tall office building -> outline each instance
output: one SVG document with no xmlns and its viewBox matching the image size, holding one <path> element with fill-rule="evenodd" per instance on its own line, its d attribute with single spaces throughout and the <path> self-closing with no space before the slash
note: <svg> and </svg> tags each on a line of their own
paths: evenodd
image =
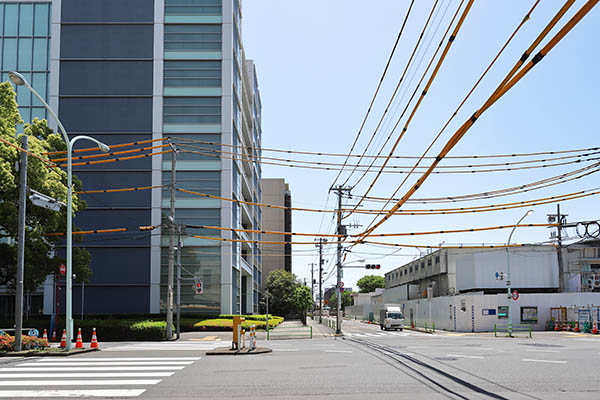
<svg viewBox="0 0 600 400">
<path fill-rule="evenodd" d="M 265 257 L 262 264 L 264 274 L 263 289 L 269 273 L 276 269 L 283 269 L 292 273 L 292 258 L 291 235 L 264 234 L 264 241 L 276 243 L 263 244 L 263 248 Z M 291 193 L 288 185 L 283 178 L 264 178 L 261 185 L 263 191 L 262 198 L 264 203 L 285 207 L 292 207 Z M 292 232 L 292 214 L 291 209 L 273 208 L 266 208 L 263 212 L 261 225 L 264 231 L 283 232 Z"/>
<path fill-rule="evenodd" d="M 90 135 L 110 145 L 170 137 L 178 152 L 176 156 L 176 187 L 219 197 L 250 202 L 261 202 L 261 168 L 258 162 L 261 139 L 261 104 L 254 62 L 245 58 L 241 37 L 241 2 L 236 0 L 54 0 L 49 3 L 34 1 L 1 2 L 5 16 L 23 12 L 26 4 L 34 8 L 34 17 L 23 19 L 37 32 L 38 6 L 50 3 L 51 29 L 42 39 L 50 42 L 49 84 L 45 93 L 71 137 L 80 134 Z M 166 311 L 166 303 L 169 230 L 164 228 L 169 214 L 172 152 L 126 161 L 75 167 L 73 172 L 82 180 L 85 190 L 167 185 L 150 190 L 83 195 L 89 207 L 77 216 L 75 223 L 83 229 L 127 227 L 127 234 L 104 234 L 85 237 L 81 244 L 91 252 L 93 275 L 82 296 L 82 286 L 76 283 L 73 298 L 74 313 L 78 313 L 83 304 L 85 313 L 157 313 Z M 261 240 L 261 235 L 186 227 L 182 240 L 182 311 L 194 313 L 252 313 L 258 310 L 262 256 L 260 246 L 242 241 Z M 175 221 L 179 224 L 260 229 L 261 212 L 259 207 L 176 191 Z M 33 42 L 33 64 L 22 70 L 19 56 L 21 37 L 13 38 L 3 33 L 4 40 L 19 41 L 4 46 L 3 59 L 13 58 L 8 70 L 16 67 L 17 71 L 30 73 L 32 85 L 41 92 L 35 74 L 45 72 L 35 69 L 37 35 L 27 39 Z M 45 290 L 46 311 L 51 309 L 52 289 Z M 154 231 L 138 232 L 138 226 L 159 226 Z M 195 281 L 203 282 L 203 294 L 196 294 Z M 232 243 L 193 236 L 241 240 Z M 139 147 L 157 146 L 168 141 L 156 141 Z M 156 153 L 171 149 L 165 147 L 146 151 Z M 21 103 L 26 95 L 20 90 L 17 101 Z M 19 23 L 16 33 L 21 36 L 21 19 Z M 16 32 L 11 24 L 9 34 Z"/>
</svg>

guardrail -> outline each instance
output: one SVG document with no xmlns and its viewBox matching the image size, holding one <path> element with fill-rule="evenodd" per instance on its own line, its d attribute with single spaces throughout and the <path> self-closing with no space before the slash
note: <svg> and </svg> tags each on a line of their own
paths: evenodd
<svg viewBox="0 0 600 400">
<path fill-rule="evenodd" d="M 414 321 L 409 325 L 404 324 L 407 328 L 409 326 L 413 329 L 418 330 L 422 330 L 428 333 L 434 333 L 435 331 L 435 321 L 430 324 L 426 321 L 422 322 L 418 321 Z"/>
<path fill-rule="evenodd" d="M 529 338 L 532 338 L 532 324 L 512 324 L 512 330 L 513 334 L 516 332 L 525 332 Z M 506 332 L 505 336 L 509 337 L 508 330 L 508 324 L 494 324 L 494 336 L 498 338 L 498 333 Z"/>
<path fill-rule="evenodd" d="M 267 340 L 275 339 L 280 338 L 293 338 L 304 337 L 312 339 L 313 335 L 312 326 L 296 326 L 292 327 L 279 327 L 272 329 L 267 329 Z"/>
</svg>

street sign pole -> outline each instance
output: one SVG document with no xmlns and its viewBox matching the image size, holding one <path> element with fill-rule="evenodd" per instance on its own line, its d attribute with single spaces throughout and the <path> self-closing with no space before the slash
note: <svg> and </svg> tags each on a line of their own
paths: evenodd
<svg viewBox="0 0 600 400">
<path fill-rule="evenodd" d="M 19 205 L 19 222 L 18 241 L 17 264 L 16 289 L 15 312 L 15 337 L 14 348 L 17 352 L 22 350 L 22 335 L 23 311 L 23 291 L 24 269 L 25 233 L 27 177 L 27 162 L 28 136 L 23 134 L 22 141 L 22 146 L 23 150 L 20 155 L 20 182 Z"/>
</svg>

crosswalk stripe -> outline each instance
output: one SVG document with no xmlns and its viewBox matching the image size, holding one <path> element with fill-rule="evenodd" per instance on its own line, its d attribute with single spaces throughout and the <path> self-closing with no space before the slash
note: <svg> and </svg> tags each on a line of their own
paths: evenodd
<svg viewBox="0 0 600 400">
<path fill-rule="evenodd" d="M 380 335 L 369 333 L 365 333 L 365 335 L 375 337 L 380 336 Z"/>
<path fill-rule="evenodd" d="M 6 373 L 0 374 L 0 380 L 4 379 L 19 378 L 96 378 L 143 377 L 167 377 L 172 376 L 175 372 L 108 372 L 104 373 L 102 372 L 96 373 L 80 372 L 50 373 L 46 372 L 42 373 Z"/>
<path fill-rule="evenodd" d="M 97 366 L 136 366 L 159 365 L 188 365 L 193 364 L 193 361 L 167 361 L 163 362 L 159 361 L 129 361 L 125 362 L 97 362 L 92 365 Z M 78 361 L 69 361 L 65 362 L 46 362 L 42 365 L 49 366 L 82 366 L 89 365 L 88 361 L 83 363 Z M 35 366 L 40 365 L 40 363 L 34 362 L 27 362 L 19 365 L 24 366 Z"/>
<path fill-rule="evenodd" d="M 0 386 L 74 386 L 85 386 L 118 385 L 153 385 L 159 383 L 161 379 L 155 380 L 124 380 L 116 379 L 114 380 L 34 380 L 12 381 L 0 381 Z"/>
<path fill-rule="evenodd" d="M 47 366 L 28 367 L 9 367 L 0 369 L 0 371 L 7 372 L 56 372 L 81 371 L 83 367 L 87 371 L 160 371 L 181 370 L 185 368 L 185 366 L 140 366 L 136 367 L 130 366 L 106 367 L 85 366 L 67 367 L 61 367 Z"/>
<path fill-rule="evenodd" d="M 89 390 L 18 390 L 0 391 L 0 398 L 8 398 L 12 399 L 16 398 L 57 397 L 105 397 L 109 398 L 116 397 L 136 397 L 144 393 L 146 389 L 105 389 Z"/>
<path fill-rule="evenodd" d="M 115 358 L 91 357 L 90 358 L 80 359 L 41 359 L 36 361 L 41 363 L 50 362 L 71 362 L 75 361 L 80 362 L 86 362 L 109 361 L 193 361 L 201 359 L 201 357 L 173 357 L 169 358 L 157 357 L 149 357 L 127 358 L 113 357 Z"/>
<path fill-rule="evenodd" d="M 120 346 L 103 349 L 103 352 L 122 351 L 201 351 L 212 350 L 222 344 L 207 345 L 209 344 L 204 344 L 197 346 L 193 346 L 181 347 L 175 348 L 167 346 L 163 347 L 140 347 Z"/>
</svg>

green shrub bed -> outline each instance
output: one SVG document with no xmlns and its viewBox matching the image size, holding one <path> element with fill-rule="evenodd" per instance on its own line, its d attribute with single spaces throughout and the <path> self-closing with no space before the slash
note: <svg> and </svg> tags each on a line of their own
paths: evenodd
<svg viewBox="0 0 600 400">
<path fill-rule="evenodd" d="M 203 320 L 193 325 L 194 330 L 221 331 L 231 331 L 233 327 L 233 316 L 224 315 L 219 318 Z M 244 316 L 245 320 L 242 323 L 242 328 L 248 331 L 253 324 L 257 330 L 266 330 L 266 315 L 261 321 L 260 316 L 251 315 L 253 316 Z M 273 328 L 284 322 L 282 317 L 269 317 L 269 328 Z"/>
</svg>

